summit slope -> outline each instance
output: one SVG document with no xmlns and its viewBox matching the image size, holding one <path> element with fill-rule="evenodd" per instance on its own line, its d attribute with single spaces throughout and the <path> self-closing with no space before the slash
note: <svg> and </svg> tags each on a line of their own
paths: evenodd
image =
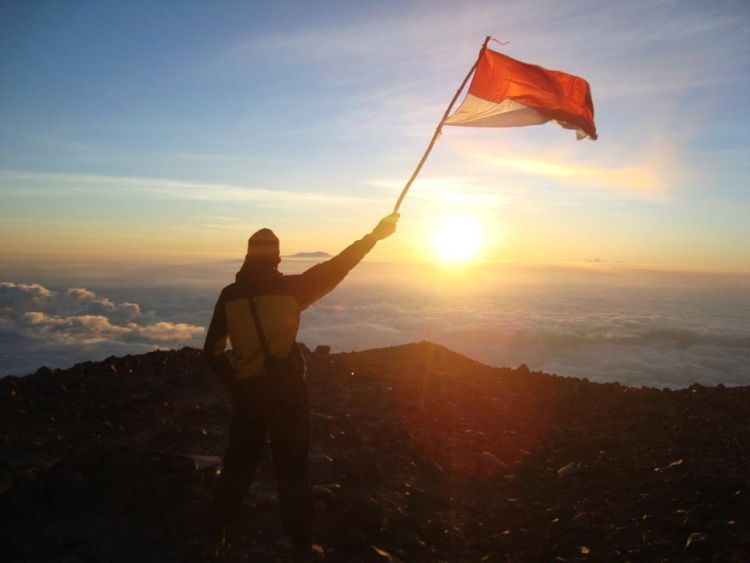
<svg viewBox="0 0 750 563">
<path fill-rule="evenodd" d="M 750 388 L 696 387 L 675 391 L 598 384 L 519 369 L 492 368 L 429 342 L 331 356 L 307 354 L 313 428 L 311 464 L 316 503 L 316 540 L 330 561 L 548 561 L 705 560 L 742 561 L 750 550 Z M 204 561 L 210 551 L 200 532 L 226 436 L 229 396 L 203 364 L 199 350 L 186 349 L 88 362 L 63 370 L 41 370 L 29 377 L 0 379 L 0 548 L 7 561 Z M 269 450 L 245 503 L 246 519 L 232 530 L 225 561 L 273 561 L 285 558 Z"/>
</svg>

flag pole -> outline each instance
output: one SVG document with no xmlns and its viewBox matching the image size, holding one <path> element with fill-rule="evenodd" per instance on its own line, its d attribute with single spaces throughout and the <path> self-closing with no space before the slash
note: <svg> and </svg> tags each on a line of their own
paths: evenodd
<svg viewBox="0 0 750 563">
<path fill-rule="evenodd" d="M 431 140 L 417 166 L 409 179 L 405 185 L 395 205 L 393 213 L 397 212 L 410 187 L 416 178 L 429 155 L 436 141 L 440 134 L 443 125 L 454 105 L 464 88 L 470 77 L 477 68 L 479 60 L 491 37 L 487 36 L 484 41 L 482 47 L 476 60 L 464 79 L 447 108 L 441 120 L 437 126 Z"/>
</svg>

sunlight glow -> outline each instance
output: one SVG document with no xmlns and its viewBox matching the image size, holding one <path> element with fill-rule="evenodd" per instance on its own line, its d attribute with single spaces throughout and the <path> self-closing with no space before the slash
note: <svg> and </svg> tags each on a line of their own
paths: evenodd
<svg viewBox="0 0 750 563">
<path fill-rule="evenodd" d="M 474 217 L 463 215 L 455 215 L 444 218 L 438 225 L 432 239 L 433 252 L 440 261 L 451 263 L 463 263 L 468 262 L 475 258 L 482 244 L 483 235 L 478 221 Z"/>
</svg>

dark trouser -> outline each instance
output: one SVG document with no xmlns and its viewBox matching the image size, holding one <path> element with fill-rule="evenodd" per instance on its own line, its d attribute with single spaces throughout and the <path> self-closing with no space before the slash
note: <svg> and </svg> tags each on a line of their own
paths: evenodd
<svg viewBox="0 0 750 563">
<path fill-rule="evenodd" d="M 306 386 L 302 376 L 292 376 L 281 384 L 268 377 L 256 377 L 242 380 L 235 393 L 230 425 L 230 440 L 225 454 L 223 472 L 218 482 L 215 497 L 215 514 L 224 524 L 236 516 L 245 495 L 251 484 L 268 432 L 270 436 L 283 523 L 295 548 L 308 548 L 311 544 L 311 532 L 313 505 L 308 473 L 308 456 L 310 427 Z"/>
</svg>

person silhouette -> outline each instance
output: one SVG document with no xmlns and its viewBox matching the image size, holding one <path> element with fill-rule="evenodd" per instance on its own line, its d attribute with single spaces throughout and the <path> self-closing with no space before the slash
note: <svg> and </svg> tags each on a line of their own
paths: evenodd
<svg viewBox="0 0 750 563">
<path fill-rule="evenodd" d="M 223 534 L 226 525 L 237 517 L 244 496 L 250 487 L 268 434 L 270 439 L 283 524 L 292 542 L 295 562 L 308 560 L 311 556 L 313 504 L 308 474 L 309 418 L 304 359 L 296 342 L 301 312 L 335 288 L 378 242 L 394 233 L 399 215 L 394 213 L 383 218 L 371 232 L 332 258 L 296 275 L 285 275 L 278 271 L 280 261 L 279 240 L 269 228 L 260 229 L 249 238 L 245 260 L 234 282 L 223 288 L 215 306 L 204 346 L 204 356 L 232 395 L 232 409 L 229 426 L 229 443 L 225 452 L 223 469 L 216 486 L 210 520 L 212 529 Z M 227 339 L 231 340 L 232 350 L 227 352 Z"/>
</svg>

